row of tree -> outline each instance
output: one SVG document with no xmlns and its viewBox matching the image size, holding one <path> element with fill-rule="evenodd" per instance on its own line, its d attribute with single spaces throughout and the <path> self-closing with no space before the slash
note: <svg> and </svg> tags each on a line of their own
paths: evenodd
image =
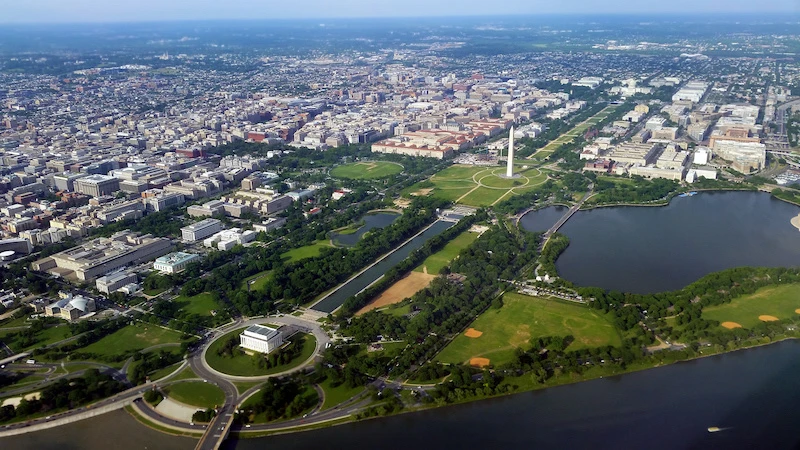
<svg viewBox="0 0 800 450">
<path fill-rule="evenodd" d="M 7 405 L 0 408 L 0 423 L 53 411 L 73 409 L 91 402 L 108 397 L 124 390 L 125 386 L 108 375 L 102 374 L 97 369 L 89 369 L 82 377 L 59 380 L 42 389 L 37 399 L 23 399 L 18 406 Z"/>
</svg>

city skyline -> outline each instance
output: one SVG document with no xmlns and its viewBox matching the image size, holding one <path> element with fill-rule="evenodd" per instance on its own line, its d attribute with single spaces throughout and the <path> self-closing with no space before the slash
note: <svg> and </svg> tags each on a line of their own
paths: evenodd
<svg viewBox="0 0 800 450">
<path fill-rule="evenodd" d="M 556 4 L 541 2 L 532 3 L 515 0 L 500 5 L 470 0 L 460 3 L 457 10 L 449 2 L 437 1 L 409 0 L 399 9 L 395 3 L 385 1 L 349 0 L 333 6 L 327 1 L 313 0 L 296 7 L 272 0 L 265 1 L 256 6 L 243 0 L 232 0 L 223 4 L 206 0 L 179 0 L 168 2 L 145 0 L 135 3 L 115 4 L 90 0 L 67 2 L 52 0 L 40 0 L 31 2 L 6 5 L 1 23 L 90 23 L 201 20 L 329 19 L 391 17 L 420 17 L 529 15 L 565 14 L 570 15 L 601 14 L 621 15 L 630 14 L 713 14 L 764 13 L 768 14 L 800 12 L 797 2 L 790 0 L 772 0 L 756 3 L 741 0 L 725 1 L 698 1 L 680 0 L 655 6 L 635 5 L 616 0 L 600 4 L 586 0 L 572 0 Z"/>
</svg>

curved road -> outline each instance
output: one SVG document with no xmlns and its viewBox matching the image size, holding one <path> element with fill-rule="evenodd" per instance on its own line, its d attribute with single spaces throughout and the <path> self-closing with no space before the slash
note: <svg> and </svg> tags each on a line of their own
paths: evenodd
<svg viewBox="0 0 800 450">
<path fill-rule="evenodd" d="M 231 428 L 234 414 L 238 405 L 260 388 L 256 385 L 240 395 L 232 381 L 264 381 L 269 378 L 282 376 L 302 370 L 312 364 L 317 356 L 326 348 L 331 339 L 316 321 L 287 315 L 279 315 L 233 322 L 223 329 L 219 329 L 176 370 L 171 374 L 155 382 L 133 387 L 94 404 L 40 419 L 0 427 L 0 435 L 5 431 L 14 432 L 33 425 L 42 424 L 57 426 L 90 417 L 97 414 L 97 410 L 119 408 L 136 401 L 136 410 L 154 422 L 163 424 L 169 428 L 192 433 L 205 433 L 197 447 L 204 449 L 218 448 Z M 314 354 L 300 365 L 290 370 L 266 376 L 252 377 L 242 377 L 223 374 L 209 367 L 205 360 L 205 354 L 210 344 L 232 330 L 250 325 L 268 323 L 294 326 L 316 337 L 316 346 Z M 188 364 L 197 375 L 220 388 L 225 393 L 225 401 L 215 418 L 207 425 L 185 423 L 164 417 L 139 400 L 143 393 L 153 388 L 171 384 L 170 379 L 182 370 Z M 306 417 L 286 421 L 275 424 L 252 425 L 241 431 L 268 431 L 341 419 L 350 416 L 365 406 L 368 400 L 362 400 L 362 393 L 334 408 L 320 412 L 321 404 Z M 102 364 L 78 362 L 64 364 L 86 364 L 102 368 L 118 377 L 124 378 L 124 373 Z M 50 368 L 54 370 L 59 364 L 24 365 L 25 368 Z M 76 371 L 56 378 L 76 376 L 84 371 Z M 31 387 L 27 386 L 24 390 L 30 392 Z M 162 346 L 155 346 L 147 350 L 151 350 Z M 324 393 L 319 396 L 324 399 Z"/>
<path fill-rule="evenodd" d="M 299 371 L 312 364 L 319 353 L 325 348 L 330 341 L 330 337 L 322 329 L 318 323 L 288 315 L 279 315 L 234 322 L 223 329 L 215 331 L 212 337 L 205 342 L 201 351 L 197 351 L 190 359 L 190 365 L 197 375 L 217 385 L 225 394 L 225 402 L 209 425 L 208 429 L 197 445 L 197 449 L 217 449 L 225 439 L 232 425 L 234 414 L 238 405 L 257 390 L 257 387 L 251 388 L 240 397 L 236 388 L 232 381 L 261 381 Z M 206 361 L 205 355 L 212 343 L 232 330 L 256 324 L 271 323 L 294 326 L 306 332 L 312 333 L 316 339 L 316 348 L 311 357 L 295 368 L 283 372 L 257 377 L 247 377 L 228 375 L 211 368 Z"/>
</svg>

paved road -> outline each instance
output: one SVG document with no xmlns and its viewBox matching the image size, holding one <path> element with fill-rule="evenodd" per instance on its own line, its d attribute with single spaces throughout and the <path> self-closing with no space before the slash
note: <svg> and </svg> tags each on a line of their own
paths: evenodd
<svg viewBox="0 0 800 450">
<path fill-rule="evenodd" d="M 232 381 L 263 381 L 271 377 L 277 377 L 301 370 L 312 364 L 319 353 L 326 348 L 331 339 L 316 322 L 288 315 L 280 315 L 235 322 L 215 332 L 213 336 L 191 355 L 181 368 L 188 364 L 198 376 L 219 387 L 225 395 L 225 402 L 218 410 L 218 414 L 208 426 L 187 424 L 162 416 L 146 405 L 137 404 L 137 409 L 151 420 L 179 430 L 196 433 L 206 431 L 197 448 L 207 449 L 218 448 L 233 423 L 233 416 L 238 405 L 259 389 L 256 385 L 240 396 Z M 271 323 L 294 326 L 314 335 L 316 339 L 316 348 L 313 356 L 296 368 L 268 376 L 254 377 L 239 377 L 222 374 L 210 368 L 205 361 L 204 355 L 211 343 L 229 331 L 254 324 Z M 54 415 L 47 419 L 41 419 L 0 427 L 0 437 L 3 432 L 18 433 L 23 429 L 38 424 L 47 424 L 47 427 L 61 425 L 94 416 L 99 409 L 119 408 L 138 399 L 154 386 L 164 386 L 172 383 L 171 378 L 180 370 L 176 370 L 173 374 L 156 382 L 134 387 L 92 405 Z M 321 412 L 317 410 L 305 417 L 276 424 L 253 425 L 241 431 L 264 431 L 335 420 L 352 415 L 369 403 L 358 396 L 343 403 L 340 407 Z M 122 372 L 104 365 L 93 363 L 74 362 L 65 364 L 87 364 L 95 366 L 126 381 Z M 58 364 L 24 365 L 28 368 L 56 368 Z M 83 371 L 78 371 L 49 380 L 80 375 Z M 32 386 L 26 386 L 23 391 L 30 392 Z"/>
<path fill-rule="evenodd" d="M 583 204 L 593 193 L 593 185 L 590 183 L 588 192 L 582 197 L 580 201 L 570 208 L 567 213 L 564 214 L 551 228 L 547 230 L 543 236 L 542 242 L 540 250 L 544 248 L 551 235 L 555 233 L 559 228 L 565 224 L 568 219 L 572 217 L 572 215 L 578 211 Z"/>
<path fill-rule="evenodd" d="M 232 381 L 265 381 L 270 378 L 278 377 L 302 370 L 313 363 L 317 355 L 325 348 L 330 341 L 330 337 L 321 328 L 318 323 L 313 322 L 289 315 L 279 315 L 241 321 L 237 321 L 216 332 L 203 346 L 201 351 L 197 351 L 190 359 L 190 365 L 196 374 L 220 387 L 225 394 L 225 404 L 218 410 L 217 415 L 210 424 L 206 433 L 197 445 L 196 449 L 217 449 L 225 439 L 232 425 L 234 412 L 243 399 L 239 397 L 238 392 Z M 269 323 L 295 326 L 305 332 L 312 333 L 316 339 L 316 348 L 311 357 L 299 366 L 289 370 L 274 374 L 256 377 L 248 377 L 228 375 L 217 371 L 209 366 L 206 361 L 205 354 L 212 343 L 230 331 L 251 325 Z M 255 392 L 258 388 L 254 388 L 245 393 L 248 396 Z"/>
</svg>

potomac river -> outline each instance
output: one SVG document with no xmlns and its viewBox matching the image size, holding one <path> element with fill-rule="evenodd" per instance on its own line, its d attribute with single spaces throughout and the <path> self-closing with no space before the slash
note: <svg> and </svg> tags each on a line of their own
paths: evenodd
<svg viewBox="0 0 800 450">
<path fill-rule="evenodd" d="M 797 407 L 800 399 L 800 341 L 785 341 L 780 343 L 628 374 L 498 398 L 299 433 L 227 442 L 223 448 L 249 450 L 266 448 L 271 450 L 345 448 L 398 450 L 467 448 L 608 449 L 703 449 L 714 448 L 737 449 L 767 448 L 772 449 L 796 449 L 800 441 Z M 49 450 L 90 449 L 108 449 L 111 441 L 115 450 L 160 449 L 177 450 L 194 448 L 196 440 L 162 435 L 145 427 L 123 412 L 118 412 L 44 431 L 0 439 L 1 448 Z M 709 434 L 708 427 L 719 427 L 721 431 Z"/>
</svg>

